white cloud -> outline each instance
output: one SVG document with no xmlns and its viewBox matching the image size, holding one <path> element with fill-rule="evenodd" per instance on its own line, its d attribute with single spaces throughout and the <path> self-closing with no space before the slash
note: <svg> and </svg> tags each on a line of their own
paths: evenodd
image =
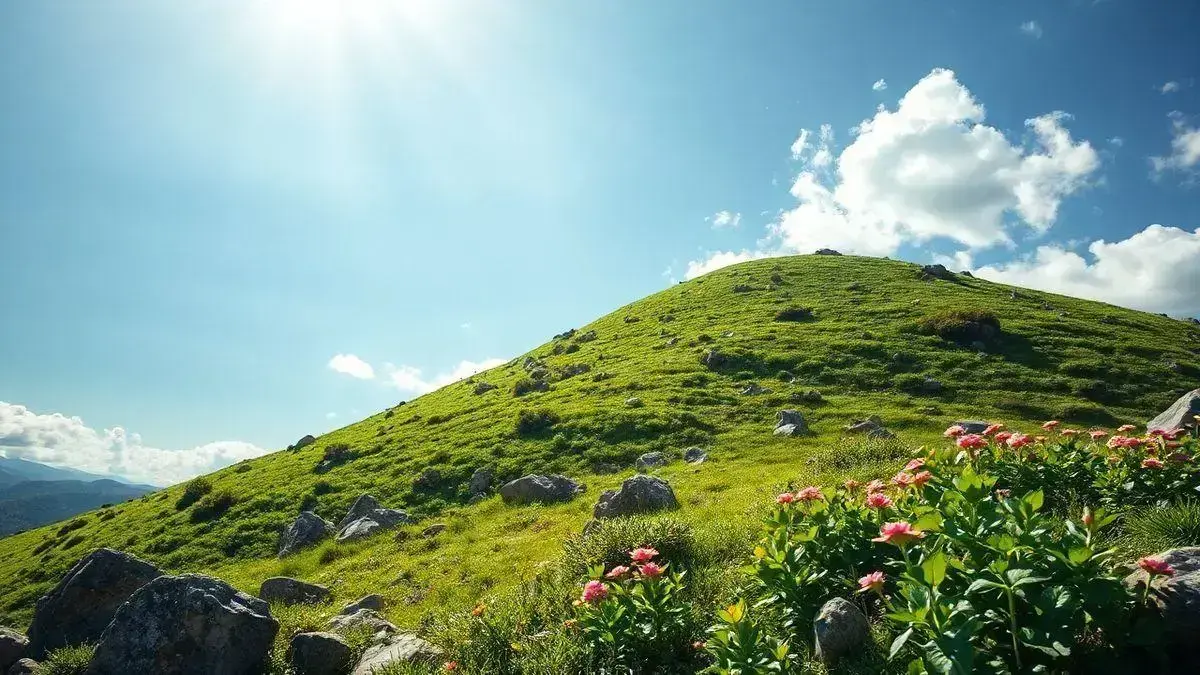
<svg viewBox="0 0 1200 675">
<path fill-rule="evenodd" d="M 1192 232 L 1182 229 L 1154 224 L 1124 240 L 1111 243 L 1099 239 L 1088 246 L 1091 260 L 1058 246 L 1041 246 L 1029 258 L 1000 265 L 986 266 L 975 271 L 975 275 L 992 280 L 1074 296 L 1100 300 L 1127 307 L 1176 315 L 1200 315 L 1200 228 Z"/>
<path fill-rule="evenodd" d="M 406 365 L 395 366 L 391 364 L 386 364 L 385 369 L 389 371 L 389 378 L 390 384 L 400 390 L 420 394 L 428 393 L 447 385 L 503 364 L 507 361 L 499 358 L 489 358 L 479 362 L 462 360 L 455 368 L 448 372 L 438 374 L 430 378 L 426 378 L 421 369 Z"/>
<path fill-rule="evenodd" d="M 1161 93 L 1165 94 L 1179 91 L 1181 87 L 1180 83 L 1176 81 L 1168 81 L 1162 85 L 1160 89 Z"/>
<path fill-rule="evenodd" d="M 1021 24 L 1020 29 L 1023 33 L 1039 40 L 1043 35 L 1043 30 L 1040 24 L 1037 21 L 1031 20 Z"/>
<path fill-rule="evenodd" d="M 742 215 L 737 212 L 732 212 L 725 209 L 714 214 L 705 220 L 711 223 L 714 229 L 728 228 L 733 229 L 740 226 Z"/>
<path fill-rule="evenodd" d="M 119 476 L 133 481 L 158 485 L 173 484 L 269 452 L 252 444 L 239 441 L 219 441 L 180 451 L 165 450 L 144 445 L 141 437 L 120 427 L 98 431 L 89 427 L 78 417 L 68 417 L 59 413 L 38 414 L 21 405 L 0 402 L 0 448 L 6 456 L 73 468 L 94 473 Z"/>
<path fill-rule="evenodd" d="M 1116 136 L 1108 139 L 1108 143 L 1115 147 L 1122 147 L 1124 143 L 1124 139 L 1122 137 Z"/>
<path fill-rule="evenodd" d="M 375 375 L 374 370 L 372 366 L 353 354 L 337 354 L 328 361 L 328 367 L 337 372 L 351 376 L 360 379 L 373 379 Z"/>
<path fill-rule="evenodd" d="M 887 89 L 887 82 L 882 78 L 875 82 L 872 86 L 872 91 L 882 91 Z"/>
<path fill-rule="evenodd" d="M 793 143 L 790 149 L 791 149 L 792 159 L 800 159 L 807 148 L 810 131 L 807 129 L 802 129 L 797 138 Z"/>
<path fill-rule="evenodd" d="M 1187 171 L 1200 164 L 1200 128 L 1191 127 L 1185 121 L 1182 115 L 1178 113 L 1171 113 L 1173 136 L 1171 144 L 1171 154 L 1165 157 L 1151 157 L 1151 164 L 1157 174 L 1170 170 L 1176 170 Z"/>
<path fill-rule="evenodd" d="M 725 251 L 709 253 L 703 260 L 689 262 L 685 274 L 685 279 L 692 279 L 724 267 L 749 260 L 769 257 L 772 253 L 760 251 L 744 250 L 740 252 Z"/>
</svg>

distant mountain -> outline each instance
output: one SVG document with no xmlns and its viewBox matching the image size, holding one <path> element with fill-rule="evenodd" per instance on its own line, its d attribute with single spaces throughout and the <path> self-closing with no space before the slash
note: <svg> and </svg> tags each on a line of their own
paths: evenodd
<svg viewBox="0 0 1200 675">
<path fill-rule="evenodd" d="M 56 467 L 28 460 L 23 459 L 0 456 L 0 486 L 23 481 L 80 481 L 89 482 L 99 480 L 107 480 L 130 485 L 134 484 L 118 476 L 94 474 L 76 469 L 64 467 Z"/>
<path fill-rule="evenodd" d="M 93 480 L 30 480 L 8 483 L 0 482 L 0 538 L 23 530 L 55 522 L 110 503 L 116 503 L 135 498 L 154 490 L 151 486 L 126 484 L 110 479 Z M 12 474 L 5 470 L 0 481 L 7 480 Z"/>
</svg>

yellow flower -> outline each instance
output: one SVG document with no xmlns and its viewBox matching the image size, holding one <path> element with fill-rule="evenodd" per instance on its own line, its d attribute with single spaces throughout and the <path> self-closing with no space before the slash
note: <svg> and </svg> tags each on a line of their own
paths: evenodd
<svg viewBox="0 0 1200 675">
<path fill-rule="evenodd" d="M 765 557 L 767 552 L 765 548 L 761 546 L 757 546 L 754 550 L 755 557 L 760 559 Z"/>
</svg>

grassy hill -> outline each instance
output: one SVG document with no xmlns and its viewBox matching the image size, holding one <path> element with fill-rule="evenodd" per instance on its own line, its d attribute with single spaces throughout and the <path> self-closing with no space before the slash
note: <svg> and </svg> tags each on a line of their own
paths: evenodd
<svg viewBox="0 0 1200 675">
<path fill-rule="evenodd" d="M 468 607 L 486 594 L 515 586 L 580 530 L 599 492 L 630 476 L 636 456 L 658 449 L 675 459 L 657 473 L 672 482 L 682 504 L 678 517 L 735 538 L 751 536 L 762 497 L 787 481 L 831 483 L 849 475 L 871 478 L 960 418 L 996 419 L 1018 426 L 1055 418 L 1080 427 L 1142 423 L 1200 382 L 1200 328 L 1179 320 L 965 277 L 947 280 L 922 277 L 920 266 L 891 260 L 815 255 L 753 261 L 723 269 L 641 299 L 486 373 L 380 412 L 297 450 L 283 450 L 209 475 L 210 491 L 193 504 L 181 505 L 182 485 L 0 541 L 0 623 L 25 625 L 36 600 L 85 552 L 103 545 L 129 551 L 172 571 L 207 571 L 253 593 L 264 577 L 287 574 L 332 586 L 339 601 L 378 591 L 389 600 L 389 619 L 409 626 L 446 607 Z M 420 517 L 404 540 L 388 535 L 346 546 L 331 543 L 284 560 L 274 558 L 278 532 L 303 508 L 336 522 L 364 491 Z M 466 482 L 479 466 L 492 469 L 498 482 L 532 472 L 560 472 L 586 481 L 588 492 L 568 505 L 507 507 L 494 496 L 471 505 Z M 772 436 L 775 414 L 784 407 L 802 411 L 814 433 L 802 439 Z M 878 414 L 899 442 L 876 442 L 846 435 L 847 422 Z M 696 467 L 679 462 L 679 452 L 691 445 L 706 448 L 710 461 Z M 449 526 L 435 539 L 418 536 L 421 528 L 435 521 Z M 769 392 L 755 395 L 740 393 L 753 382 Z"/>
</svg>

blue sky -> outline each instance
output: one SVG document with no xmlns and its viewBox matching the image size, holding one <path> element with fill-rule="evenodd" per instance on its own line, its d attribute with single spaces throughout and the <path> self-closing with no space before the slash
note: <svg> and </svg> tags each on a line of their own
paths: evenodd
<svg viewBox="0 0 1200 675">
<path fill-rule="evenodd" d="M 0 360 L 0 442 L 9 454 L 166 483 L 347 423 L 492 361 L 517 355 L 558 332 L 724 262 L 833 246 L 847 252 L 947 262 L 993 278 L 1179 315 L 1200 314 L 1200 241 L 1196 171 L 1200 166 L 1200 58 L 1193 42 L 1200 11 L 1190 3 L 1072 0 L 1029 2 L 470 2 L 450 0 L 91 2 L 15 0 L 0 5 L 0 221 L 5 249 Z"/>
</svg>

